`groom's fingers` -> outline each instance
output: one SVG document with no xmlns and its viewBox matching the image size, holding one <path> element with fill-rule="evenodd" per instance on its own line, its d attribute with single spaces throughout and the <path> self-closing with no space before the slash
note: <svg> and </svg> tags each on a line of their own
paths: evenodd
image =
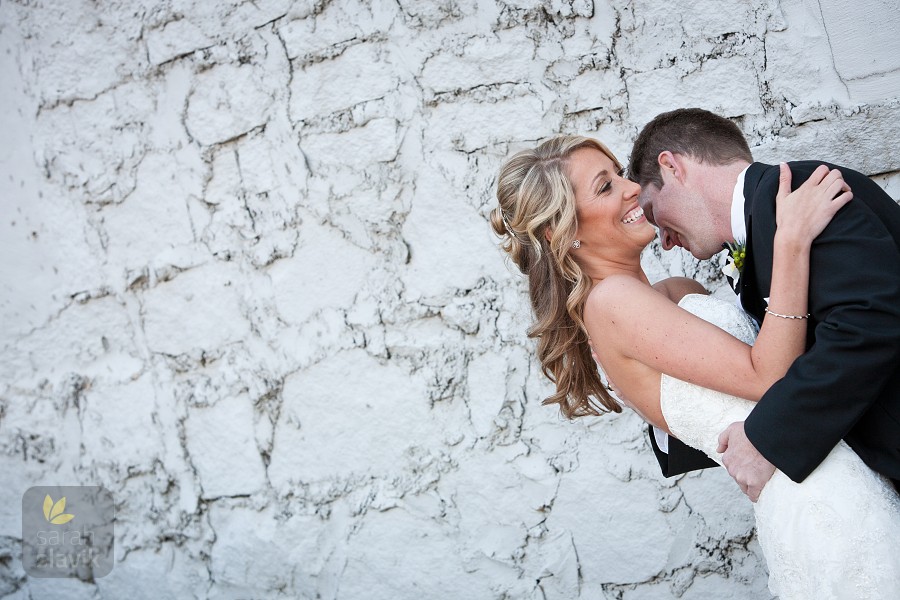
<svg viewBox="0 0 900 600">
<path fill-rule="evenodd" d="M 757 488 L 753 486 L 748 485 L 744 490 L 745 496 L 746 494 L 753 503 L 757 502 L 759 498 L 761 492 L 761 488 Z"/>
<path fill-rule="evenodd" d="M 729 432 L 728 428 L 719 435 L 718 440 L 717 453 L 723 453 L 727 450 L 728 446 Z"/>
</svg>

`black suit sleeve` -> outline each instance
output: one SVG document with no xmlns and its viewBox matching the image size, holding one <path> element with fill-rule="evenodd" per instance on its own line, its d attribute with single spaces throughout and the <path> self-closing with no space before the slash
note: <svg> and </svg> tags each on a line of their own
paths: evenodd
<svg viewBox="0 0 900 600">
<path fill-rule="evenodd" d="M 797 359 L 785 376 L 768 390 L 745 421 L 745 429 L 750 441 L 771 462 L 794 481 L 804 480 L 875 403 L 897 368 L 900 357 L 900 252 L 888 230 L 865 200 L 866 194 L 887 196 L 872 181 L 857 173 L 853 180 L 844 174 L 854 193 L 854 199 L 842 209 L 814 243 L 811 251 L 809 308 L 815 328 L 807 353 Z M 766 243 L 771 248 L 774 231 L 774 211 L 771 199 L 758 213 L 757 203 L 762 196 L 774 198 L 778 182 L 778 170 L 775 166 L 764 175 L 754 200 L 751 233 L 753 246 Z M 795 174 L 794 187 L 807 177 L 807 172 Z"/>
<path fill-rule="evenodd" d="M 658 447 L 652 426 L 648 426 L 648 431 L 650 442 L 660 466 L 663 476 L 670 477 L 695 470 L 719 466 L 718 464 L 701 452 L 683 443 L 676 438 L 669 436 L 668 453 L 664 452 Z"/>
</svg>

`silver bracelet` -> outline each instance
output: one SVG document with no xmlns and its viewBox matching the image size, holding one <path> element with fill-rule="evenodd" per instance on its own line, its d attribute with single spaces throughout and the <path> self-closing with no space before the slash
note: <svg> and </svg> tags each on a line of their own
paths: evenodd
<svg viewBox="0 0 900 600">
<path fill-rule="evenodd" d="M 786 315 L 777 313 L 772 311 L 767 307 L 763 310 L 767 313 L 776 317 L 787 319 L 808 319 L 810 316 L 810 312 L 803 316 L 793 315 Z"/>
</svg>

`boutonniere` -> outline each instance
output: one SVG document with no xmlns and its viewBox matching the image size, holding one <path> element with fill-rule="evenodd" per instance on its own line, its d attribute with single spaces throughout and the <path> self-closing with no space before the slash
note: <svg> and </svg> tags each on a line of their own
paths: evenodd
<svg viewBox="0 0 900 600">
<path fill-rule="evenodd" d="M 733 280 L 736 286 L 745 265 L 747 253 L 746 250 L 746 242 L 742 240 L 731 242 L 726 242 L 723 246 L 728 252 L 726 263 L 721 270 L 729 279 Z"/>
</svg>

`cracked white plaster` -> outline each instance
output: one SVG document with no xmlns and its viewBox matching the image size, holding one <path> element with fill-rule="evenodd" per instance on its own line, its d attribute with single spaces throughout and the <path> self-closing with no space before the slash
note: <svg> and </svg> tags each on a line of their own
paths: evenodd
<svg viewBox="0 0 900 600">
<path fill-rule="evenodd" d="M 213 406 L 190 408 L 185 424 L 185 433 L 190 459 L 197 471 L 202 491 L 202 498 L 207 499 L 228 496 L 243 496 L 261 492 L 266 484 L 263 462 L 257 450 L 253 432 L 253 411 L 251 401 L 246 395 L 237 395 L 219 399 Z"/>
<path fill-rule="evenodd" d="M 202 145 L 208 145 L 224 142 L 245 134 L 254 129 L 263 126 L 268 119 L 269 106 L 272 101 L 272 91 L 265 89 L 274 82 L 268 81 L 259 70 L 247 65 L 226 65 L 215 67 L 198 75 L 194 89 L 188 99 L 188 107 L 186 113 L 186 126 L 190 135 Z"/>
<path fill-rule="evenodd" d="M 397 88 L 399 82 L 398 71 L 386 55 L 386 49 L 374 42 L 352 45 L 339 55 L 326 61 L 311 64 L 296 71 L 291 86 L 292 107 L 290 107 L 292 118 L 296 120 L 306 120 L 350 108 L 363 102 L 381 98 Z"/>
<path fill-rule="evenodd" d="M 706 109 L 728 117 L 757 114 L 763 110 L 759 100 L 760 95 L 755 73 L 750 63 L 741 57 L 708 60 L 694 72 L 684 76 L 677 67 L 673 67 L 637 74 L 627 80 L 630 101 L 629 109 L 639 122 L 647 122 L 660 112 L 688 105 Z"/>
<path fill-rule="evenodd" d="M 79 0 L 67 3 L 0 3 L 0 132 L 0 237 L 7 260 L 0 262 L 0 593 L 10 598 L 234 597 L 341 598 L 767 598 L 765 565 L 753 530 L 752 507 L 722 470 L 662 479 L 639 418 L 630 412 L 568 422 L 540 402 L 551 390 L 534 357 L 526 283 L 503 257 L 487 224 L 498 167 L 506 156 L 558 131 L 598 136 L 626 163 L 631 141 L 645 121 L 663 109 L 695 104 L 723 112 L 741 127 L 760 161 L 824 157 L 872 175 L 894 198 L 900 197 L 896 44 L 884 36 L 896 19 L 878 0 L 863 0 L 851 14 L 832 0 L 699 1 L 675 8 L 646 0 L 243 1 L 106 4 Z M 110 575 L 94 580 L 29 578 L 22 568 L 19 506 L 25 488 L 44 483 L 104 485 L 117 501 L 116 564 Z M 642 259 L 650 278 L 694 276 L 723 298 L 731 297 L 717 266 L 652 244 Z M 872 34 L 837 38 L 839 27 Z"/>
</svg>

